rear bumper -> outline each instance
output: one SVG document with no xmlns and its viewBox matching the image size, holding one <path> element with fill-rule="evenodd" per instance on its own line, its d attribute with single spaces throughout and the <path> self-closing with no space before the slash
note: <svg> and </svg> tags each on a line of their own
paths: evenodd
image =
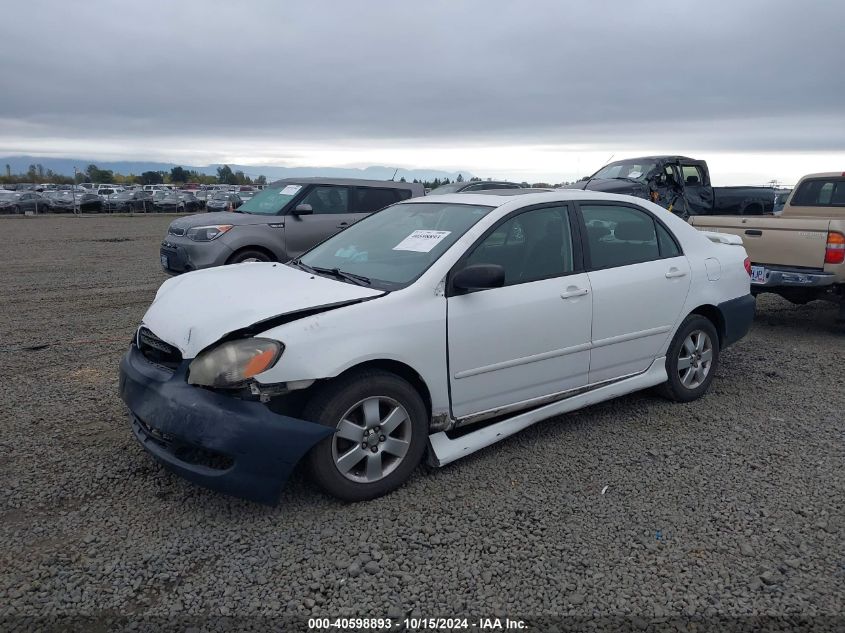
<svg viewBox="0 0 845 633">
<path fill-rule="evenodd" d="M 129 407 L 132 432 L 144 448 L 163 465 L 190 481 L 235 496 L 267 504 L 276 504 L 281 489 L 298 461 L 318 442 L 332 433 L 333 429 L 314 423 L 276 414 L 258 402 L 241 400 L 209 390 L 192 386 L 186 382 L 187 360 L 174 373 L 151 363 L 133 345 L 120 362 L 120 396 Z"/>
<path fill-rule="evenodd" d="M 743 338 L 749 332 L 755 313 L 756 302 L 753 295 L 749 294 L 728 301 L 717 305 L 723 317 L 724 325 L 723 339 L 721 346 L 723 349 Z"/>
<path fill-rule="evenodd" d="M 820 288 L 836 284 L 836 276 L 822 271 L 809 271 L 805 269 L 791 269 L 785 268 L 773 269 L 766 266 L 762 266 L 765 270 L 765 277 L 763 282 L 752 282 L 752 291 L 780 287 L 813 287 Z"/>
</svg>

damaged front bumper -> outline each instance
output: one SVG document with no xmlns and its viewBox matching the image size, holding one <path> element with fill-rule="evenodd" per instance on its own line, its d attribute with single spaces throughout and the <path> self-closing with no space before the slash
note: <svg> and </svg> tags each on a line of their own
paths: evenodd
<svg viewBox="0 0 845 633">
<path fill-rule="evenodd" d="M 186 380 L 188 361 L 184 361 L 175 371 L 149 362 L 133 344 L 121 360 L 119 389 L 121 397 L 129 408 L 132 431 L 143 447 L 165 466 L 190 481 L 228 494 L 267 504 L 276 504 L 282 488 L 297 462 L 320 440 L 332 434 L 333 429 L 315 423 L 277 414 L 259 402 L 243 400 L 188 384 Z"/>
</svg>

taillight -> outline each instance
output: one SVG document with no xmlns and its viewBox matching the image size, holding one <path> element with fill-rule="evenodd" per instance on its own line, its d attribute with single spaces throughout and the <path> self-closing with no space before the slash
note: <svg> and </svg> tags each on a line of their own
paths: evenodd
<svg viewBox="0 0 845 633">
<path fill-rule="evenodd" d="M 751 264 L 750 258 L 746 257 L 744 261 L 744 266 L 746 271 L 749 276 L 750 277 L 752 273 Z"/>
<path fill-rule="evenodd" d="M 841 233 L 832 231 L 827 233 L 827 241 L 824 260 L 825 264 L 840 264 L 845 262 L 845 236 Z"/>
</svg>

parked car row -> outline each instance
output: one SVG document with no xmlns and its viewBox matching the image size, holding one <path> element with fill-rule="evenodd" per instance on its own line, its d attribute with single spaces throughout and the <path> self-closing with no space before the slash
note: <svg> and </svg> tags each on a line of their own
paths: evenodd
<svg viewBox="0 0 845 633">
<path fill-rule="evenodd" d="M 53 190 L 42 193 L 30 190 L 0 190 L 0 213 L 22 214 L 31 213 L 58 213 L 79 211 L 87 213 L 112 212 L 167 212 L 192 213 L 206 209 L 219 211 L 236 209 L 243 203 L 242 194 L 231 193 L 222 191 L 210 191 L 198 196 L 191 192 L 178 190 L 158 190 L 154 191 L 135 189 L 128 190 L 100 189 L 98 193 L 90 192 L 80 188 L 76 190 Z M 246 196 L 251 197 L 251 191 Z"/>
</svg>

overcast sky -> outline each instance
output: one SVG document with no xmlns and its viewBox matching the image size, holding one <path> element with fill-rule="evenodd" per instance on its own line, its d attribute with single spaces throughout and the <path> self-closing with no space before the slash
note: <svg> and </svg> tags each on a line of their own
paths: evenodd
<svg viewBox="0 0 845 633">
<path fill-rule="evenodd" d="M 845 169 L 844 3 L 840 0 L 576 1 L 451 0 L 283 1 L 197 1 L 32 0 L 7 4 L 0 16 L 0 154 L 32 154 L 107 159 L 150 159 L 196 164 L 220 162 L 298 166 L 386 165 L 469 170 L 481 176 L 560 181 L 591 173 L 609 159 L 653 153 L 679 153 L 707 159 L 718 183 L 764 182 L 776 178 L 789 185 L 807 171 Z"/>
</svg>

